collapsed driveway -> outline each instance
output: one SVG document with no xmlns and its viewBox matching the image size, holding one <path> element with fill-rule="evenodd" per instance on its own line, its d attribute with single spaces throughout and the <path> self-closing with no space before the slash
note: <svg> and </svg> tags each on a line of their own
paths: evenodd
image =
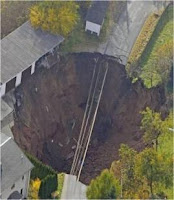
<svg viewBox="0 0 174 200">
<path fill-rule="evenodd" d="M 118 57 L 121 63 L 125 65 L 127 63 L 128 57 L 130 53 L 134 43 L 137 37 L 140 32 L 143 25 L 146 19 L 151 13 L 160 9 L 164 7 L 166 3 L 159 1 L 161 2 L 153 1 L 132 1 L 127 1 L 127 5 L 117 21 L 115 21 L 115 23 L 106 43 L 99 45 L 98 49 L 96 50 L 102 53 L 105 51 L 105 54 L 113 56 Z"/>
</svg>

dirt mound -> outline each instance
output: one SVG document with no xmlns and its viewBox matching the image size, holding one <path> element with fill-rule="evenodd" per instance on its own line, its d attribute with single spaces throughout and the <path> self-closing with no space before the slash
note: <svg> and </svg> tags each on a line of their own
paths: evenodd
<svg viewBox="0 0 174 200">
<path fill-rule="evenodd" d="M 94 58 L 100 57 L 100 60 L 106 60 L 109 64 L 109 68 L 95 125 L 89 149 L 82 173 L 81 181 L 87 183 L 98 174 L 103 169 L 110 166 L 113 160 L 117 159 L 119 145 L 124 142 L 138 149 L 143 147 L 141 140 L 142 133 L 139 128 L 141 118 L 140 111 L 149 106 L 155 110 L 160 110 L 161 106 L 165 103 L 165 98 L 164 91 L 160 87 L 149 90 L 145 89 L 141 82 L 137 82 L 133 85 L 128 77 L 127 78 L 124 66 L 118 63 L 114 58 L 94 53 L 81 53 L 77 54 L 70 54 L 65 56 L 61 56 L 58 62 L 50 69 L 39 68 L 32 76 L 15 91 L 17 100 L 17 104 L 15 109 L 15 123 L 13 130 L 16 142 L 25 150 L 31 153 L 60 172 L 69 172 L 72 162 L 78 138 L 80 128 L 86 104 L 88 92 L 93 71 L 94 63 Z"/>
</svg>

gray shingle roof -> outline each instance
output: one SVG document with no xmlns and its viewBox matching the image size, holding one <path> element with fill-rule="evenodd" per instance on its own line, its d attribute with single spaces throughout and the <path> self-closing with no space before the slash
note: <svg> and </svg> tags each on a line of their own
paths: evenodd
<svg viewBox="0 0 174 200">
<path fill-rule="evenodd" d="M 86 20 L 97 24 L 102 25 L 103 20 L 106 14 L 106 13 L 109 3 L 108 1 L 93 1 L 92 5 L 89 8 L 87 13 Z"/>
<path fill-rule="evenodd" d="M 1 163 L 2 167 L 1 182 L 1 193 L 5 189 L 12 186 L 15 182 L 17 180 L 20 178 L 27 172 L 33 168 L 33 166 L 32 164 L 20 149 L 17 145 L 12 138 L 9 137 L 2 133 L 1 134 L 1 146 L 0 144 L 1 150 Z"/>
<path fill-rule="evenodd" d="M 35 30 L 31 26 L 29 21 L 28 21 L 14 31 L 1 40 L 1 81 L 2 83 L 6 82 L 12 78 L 20 72 L 27 68 L 35 61 L 45 54 L 50 50 L 61 43 L 64 39 L 62 36 L 54 35 L 47 32 L 45 32 L 40 29 Z"/>
</svg>

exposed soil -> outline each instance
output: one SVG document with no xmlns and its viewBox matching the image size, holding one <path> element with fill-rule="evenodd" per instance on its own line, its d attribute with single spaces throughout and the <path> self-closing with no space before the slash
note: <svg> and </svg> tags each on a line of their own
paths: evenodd
<svg viewBox="0 0 174 200">
<path fill-rule="evenodd" d="M 64 56 L 60 56 L 55 65 L 49 69 L 44 68 L 40 69 L 21 85 L 16 91 L 17 104 L 16 107 L 16 118 L 13 130 L 16 142 L 25 150 L 31 153 L 44 162 L 50 165 L 60 172 L 69 172 L 72 163 L 76 142 L 78 139 L 79 132 L 83 116 L 94 65 L 94 58 L 98 57 L 107 61 L 109 65 L 109 70 L 107 76 L 101 101 L 90 145 L 82 172 L 81 181 L 87 184 L 96 176 L 105 168 L 110 167 L 112 161 L 118 158 L 118 150 L 120 143 L 126 143 L 134 147 L 139 150 L 144 147 L 141 139 L 142 133 L 139 128 L 141 119 L 140 112 L 148 106 L 155 110 L 161 110 L 165 103 L 165 97 L 164 90 L 159 87 L 147 90 L 140 81 L 132 84 L 129 78 L 127 78 L 124 66 L 120 64 L 112 57 L 89 53 L 81 53 L 77 54 L 71 54 Z"/>
</svg>

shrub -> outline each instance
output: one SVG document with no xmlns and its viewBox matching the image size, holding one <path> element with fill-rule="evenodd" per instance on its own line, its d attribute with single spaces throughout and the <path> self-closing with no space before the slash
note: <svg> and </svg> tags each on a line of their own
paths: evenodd
<svg viewBox="0 0 174 200">
<path fill-rule="evenodd" d="M 117 181 L 114 176 L 109 170 L 106 169 L 102 171 L 101 175 L 96 178 L 97 179 L 92 180 L 90 184 L 87 189 L 87 198 L 90 199 L 116 199 L 116 194 L 119 192 L 116 190 L 119 190 L 119 185 Z"/>
<path fill-rule="evenodd" d="M 27 156 L 32 163 L 35 167 L 32 169 L 31 174 L 31 179 L 33 179 L 33 180 L 37 178 L 41 179 L 40 180 L 44 179 L 47 175 L 53 175 L 57 174 L 55 170 L 54 170 L 50 167 L 46 165 L 45 165 L 36 158 L 31 155 L 27 153 L 26 154 Z"/>
<path fill-rule="evenodd" d="M 28 198 L 31 199 L 39 199 L 38 194 L 41 182 L 39 178 L 38 178 L 34 180 L 31 180 L 29 190 Z"/>
<path fill-rule="evenodd" d="M 55 191 L 56 191 L 58 185 L 57 178 L 57 174 L 53 175 L 49 175 L 44 178 L 41 182 L 41 184 L 39 190 L 39 195 L 40 199 L 47 199 L 51 198 L 51 193 Z"/>
</svg>

